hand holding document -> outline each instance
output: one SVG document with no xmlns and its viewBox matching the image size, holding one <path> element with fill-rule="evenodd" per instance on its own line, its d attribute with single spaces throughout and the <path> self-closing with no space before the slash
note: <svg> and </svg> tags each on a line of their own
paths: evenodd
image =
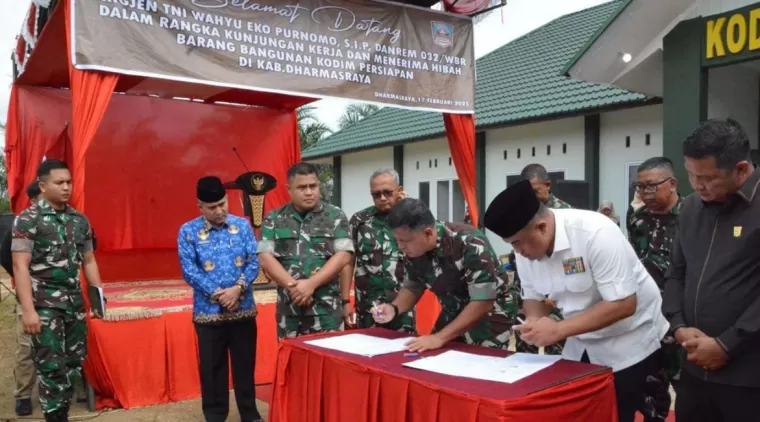
<svg viewBox="0 0 760 422">
<path fill-rule="evenodd" d="M 370 357 L 402 351 L 406 350 L 405 344 L 414 337 L 408 337 L 396 339 L 388 339 L 360 334 L 347 334 L 337 336 L 303 342 L 306 344 L 333 350 L 337 350 L 346 353 Z"/>
<path fill-rule="evenodd" d="M 418 360 L 404 364 L 404 366 L 442 374 L 483 380 L 507 383 L 513 383 L 536 373 L 550 366 L 560 360 L 560 356 L 539 355 L 516 353 L 506 358 L 480 355 L 455 351 L 448 351 L 439 355 Z"/>
</svg>

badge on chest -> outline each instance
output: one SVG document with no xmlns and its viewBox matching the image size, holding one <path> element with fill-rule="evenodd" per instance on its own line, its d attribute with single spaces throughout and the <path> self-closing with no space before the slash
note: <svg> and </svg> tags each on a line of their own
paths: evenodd
<svg viewBox="0 0 760 422">
<path fill-rule="evenodd" d="M 580 274 L 585 273 L 586 270 L 583 259 L 582 257 L 573 257 L 562 261 L 564 273 L 566 275 Z"/>
</svg>

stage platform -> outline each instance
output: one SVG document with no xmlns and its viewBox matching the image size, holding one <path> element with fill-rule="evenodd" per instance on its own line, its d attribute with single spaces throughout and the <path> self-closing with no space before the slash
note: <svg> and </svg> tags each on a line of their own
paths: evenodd
<svg viewBox="0 0 760 422">
<path fill-rule="evenodd" d="M 133 408 L 192 399 L 200 397 L 196 334 L 192 322 L 192 289 L 182 280 L 151 281 L 106 283 L 104 290 L 106 300 L 106 318 L 102 320 L 90 320 L 88 338 L 88 357 L 84 364 L 87 377 L 96 394 L 97 408 Z M 273 381 L 278 349 L 275 318 L 276 290 L 254 290 L 258 313 L 257 320 L 258 335 L 255 380 L 257 385 L 269 384 Z M 418 305 L 418 332 L 429 333 L 440 310 L 437 299 L 428 291 Z"/>
</svg>

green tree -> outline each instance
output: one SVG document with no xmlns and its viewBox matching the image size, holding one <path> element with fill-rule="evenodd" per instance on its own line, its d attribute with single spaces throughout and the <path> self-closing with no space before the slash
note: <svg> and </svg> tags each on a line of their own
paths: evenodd
<svg viewBox="0 0 760 422">
<path fill-rule="evenodd" d="M 333 132 L 325 123 L 320 121 L 316 114 L 316 106 L 310 105 L 306 105 L 297 109 L 297 119 L 299 127 L 299 136 L 301 148 L 303 151 L 331 133 Z"/>
<path fill-rule="evenodd" d="M 303 151 L 325 137 L 333 133 L 329 127 L 316 116 L 316 106 L 312 105 L 306 105 L 297 109 L 297 118 L 299 129 L 299 137 L 301 149 Z M 321 185 L 320 193 L 321 199 L 328 202 L 332 199 L 333 176 L 331 165 L 317 164 L 318 177 Z"/>
<path fill-rule="evenodd" d="M 338 125 L 341 130 L 356 123 L 357 122 L 375 113 L 380 110 L 379 106 L 373 104 L 359 103 L 355 103 L 347 106 L 339 120 Z"/>
</svg>

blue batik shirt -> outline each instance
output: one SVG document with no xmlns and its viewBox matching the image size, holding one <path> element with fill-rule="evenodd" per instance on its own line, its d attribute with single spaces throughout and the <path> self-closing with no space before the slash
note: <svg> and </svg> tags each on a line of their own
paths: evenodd
<svg viewBox="0 0 760 422">
<path fill-rule="evenodd" d="M 253 318 L 256 314 L 256 310 L 251 286 L 259 271 L 258 258 L 256 254 L 257 244 L 254 233 L 247 219 L 230 215 L 221 227 L 215 228 L 202 216 L 185 223 L 180 229 L 178 237 L 178 252 L 184 279 L 194 290 L 193 303 L 193 318 L 196 323 L 215 323 Z M 243 286 L 244 290 L 240 297 L 240 306 L 234 313 L 227 310 L 212 297 L 219 290 L 237 285 Z"/>
</svg>

